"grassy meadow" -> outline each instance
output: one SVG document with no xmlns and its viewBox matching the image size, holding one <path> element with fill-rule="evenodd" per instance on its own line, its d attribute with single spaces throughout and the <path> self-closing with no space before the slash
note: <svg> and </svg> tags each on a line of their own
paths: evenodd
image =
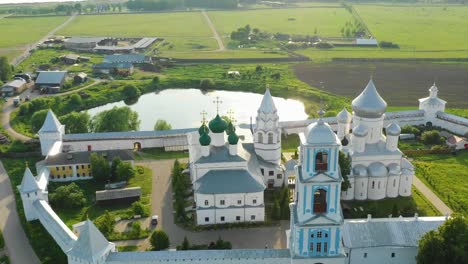
<svg viewBox="0 0 468 264">
<path fill-rule="evenodd" d="M 54 16 L 50 17 L 39 17 L 17 18 L 6 18 L 0 19 L 0 31 L 2 35 L 0 39 L 0 48 L 14 48 L 33 43 L 39 40 L 56 27 L 65 21 L 68 18 L 65 16 Z"/>
<path fill-rule="evenodd" d="M 316 28 L 318 34 L 322 36 L 332 36 L 334 37 L 342 35 L 340 31 L 347 21 L 352 21 L 351 14 L 343 8 L 300 8 L 296 9 L 276 9 L 258 10 L 236 11 L 213 11 L 208 13 L 218 32 L 223 36 L 229 36 L 231 32 L 248 24 L 253 28 L 258 28 L 262 31 L 266 31 L 272 33 L 281 33 L 292 34 L 313 35 Z"/>
</svg>

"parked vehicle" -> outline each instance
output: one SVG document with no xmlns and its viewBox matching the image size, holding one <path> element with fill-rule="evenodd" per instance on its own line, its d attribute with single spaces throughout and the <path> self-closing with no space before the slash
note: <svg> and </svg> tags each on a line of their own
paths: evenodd
<svg viewBox="0 0 468 264">
<path fill-rule="evenodd" d="M 20 102 L 20 97 L 18 96 L 13 98 L 13 102 L 14 106 L 19 106 Z"/>
<path fill-rule="evenodd" d="M 158 223 L 158 215 L 153 215 L 151 218 L 151 225 L 152 225 L 156 226 Z"/>
</svg>

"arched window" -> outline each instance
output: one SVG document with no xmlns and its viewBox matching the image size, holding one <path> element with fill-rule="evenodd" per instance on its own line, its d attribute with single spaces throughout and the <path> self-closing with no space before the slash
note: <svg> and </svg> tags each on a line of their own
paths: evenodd
<svg viewBox="0 0 468 264">
<path fill-rule="evenodd" d="M 315 171 L 327 171 L 328 169 L 328 153 L 326 152 L 319 152 L 316 154 L 315 163 Z"/>
<path fill-rule="evenodd" d="M 382 188 L 381 187 L 381 184 L 379 180 L 378 185 L 378 189 Z"/>
<path fill-rule="evenodd" d="M 375 183 L 376 182 L 372 181 L 372 189 L 376 188 L 375 187 Z"/>
<path fill-rule="evenodd" d="M 315 214 L 319 214 L 326 213 L 327 207 L 327 194 L 326 190 L 322 189 L 317 189 L 314 194 L 314 198 L 313 213 Z"/>
<path fill-rule="evenodd" d="M 260 132 L 258 132 L 258 141 L 259 143 L 263 143 L 263 134 Z"/>
<path fill-rule="evenodd" d="M 269 132 L 271 133 L 268 133 L 268 144 L 273 144 L 273 133 Z"/>
</svg>

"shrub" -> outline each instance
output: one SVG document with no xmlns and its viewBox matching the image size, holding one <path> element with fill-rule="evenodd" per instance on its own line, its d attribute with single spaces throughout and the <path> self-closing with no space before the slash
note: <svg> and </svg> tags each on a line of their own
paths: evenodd
<svg viewBox="0 0 468 264">
<path fill-rule="evenodd" d="M 48 110 L 46 109 L 42 110 L 41 110 L 34 113 L 31 118 L 31 126 L 32 130 L 34 133 L 38 132 L 44 123 L 45 119 L 47 115 Z"/>
<path fill-rule="evenodd" d="M 157 251 L 163 250 L 169 248 L 169 243 L 170 245 L 169 238 L 166 233 L 162 230 L 160 229 L 156 229 L 152 234 L 150 238 L 150 242 L 152 246 L 152 249 L 150 250 Z"/>
<path fill-rule="evenodd" d="M 426 144 L 431 145 L 435 145 L 442 144 L 444 141 L 443 137 L 441 136 L 437 130 L 432 130 L 428 131 L 425 131 L 421 136 L 421 141 Z"/>
<path fill-rule="evenodd" d="M 115 221 L 115 217 L 106 210 L 104 214 L 96 219 L 94 222 L 97 228 L 107 237 L 114 233 Z"/>
<path fill-rule="evenodd" d="M 144 205 L 139 201 L 135 201 L 137 202 L 132 203 L 132 210 L 135 215 L 137 215 L 146 216 L 147 214 Z"/>
<path fill-rule="evenodd" d="M 334 48 L 334 45 L 330 43 L 326 42 L 320 42 L 316 44 L 316 48 L 323 49 L 329 49 Z"/>
<path fill-rule="evenodd" d="M 401 128 L 401 133 L 404 134 L 413 134 L 417 136 L 419 136 L 421 133 L 421 131 L 416 127 L 410 125 L 406 125 Z"/>
<path fill-rule="evenodd" d="M 86 202 L 86 199 L 83 191 L 76 183 L 71 183 L 71 184 L 58 187 L 52 194 L 49 194 L 50 202 L 55 206 L 65 208 L 80 208 L 84 206 Z"/>
<path fill-rule="evenodd" d="M 399 46 L 399 45 L 395 43 L 392 42 L 382 41 L 380 43 L 379 41 L 379 46 L 382 48 L 397 48 L 398 50 Z"/>
<path fill-rule="evenodd" d="M 211 89 L 215 89 L 216 87 L 215 82 L 211 79 L 207 78 L 200 80 L 200 88 L 206 90 Z"/>
<path fill-rule="evenodd" d="M 123 90 L 123 93 L 127 99 L 133 99 L 137 98 L 141 95 L 141 91 L 135 86 L 130 84 L 128 85 L 126 85 Z"/>
</svg>

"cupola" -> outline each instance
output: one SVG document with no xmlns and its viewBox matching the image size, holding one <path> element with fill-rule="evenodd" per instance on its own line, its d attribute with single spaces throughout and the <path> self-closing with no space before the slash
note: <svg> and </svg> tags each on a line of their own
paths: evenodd
<svg viewBox="0 0 468 264">
<path fill-rule="evenodd" d="M 374 84 L 372 78 L 365 88 L 358 97 L 355 98 L 352 102 L 352 108 L 355 114 L 356 115 L 363 118 L 380 118 L 385 112 L 387 107 L 387 103 L 383 99 L 378 92 Z"/>
<path fill-rule="evenodd" d="M 216 116 L 216 117 L 209 122 L 209 129 L 214 133 L 223 133 L 226 129 L 228 125 L 227 122 L 220 117 L 218 113 Z"/>
</svg>

